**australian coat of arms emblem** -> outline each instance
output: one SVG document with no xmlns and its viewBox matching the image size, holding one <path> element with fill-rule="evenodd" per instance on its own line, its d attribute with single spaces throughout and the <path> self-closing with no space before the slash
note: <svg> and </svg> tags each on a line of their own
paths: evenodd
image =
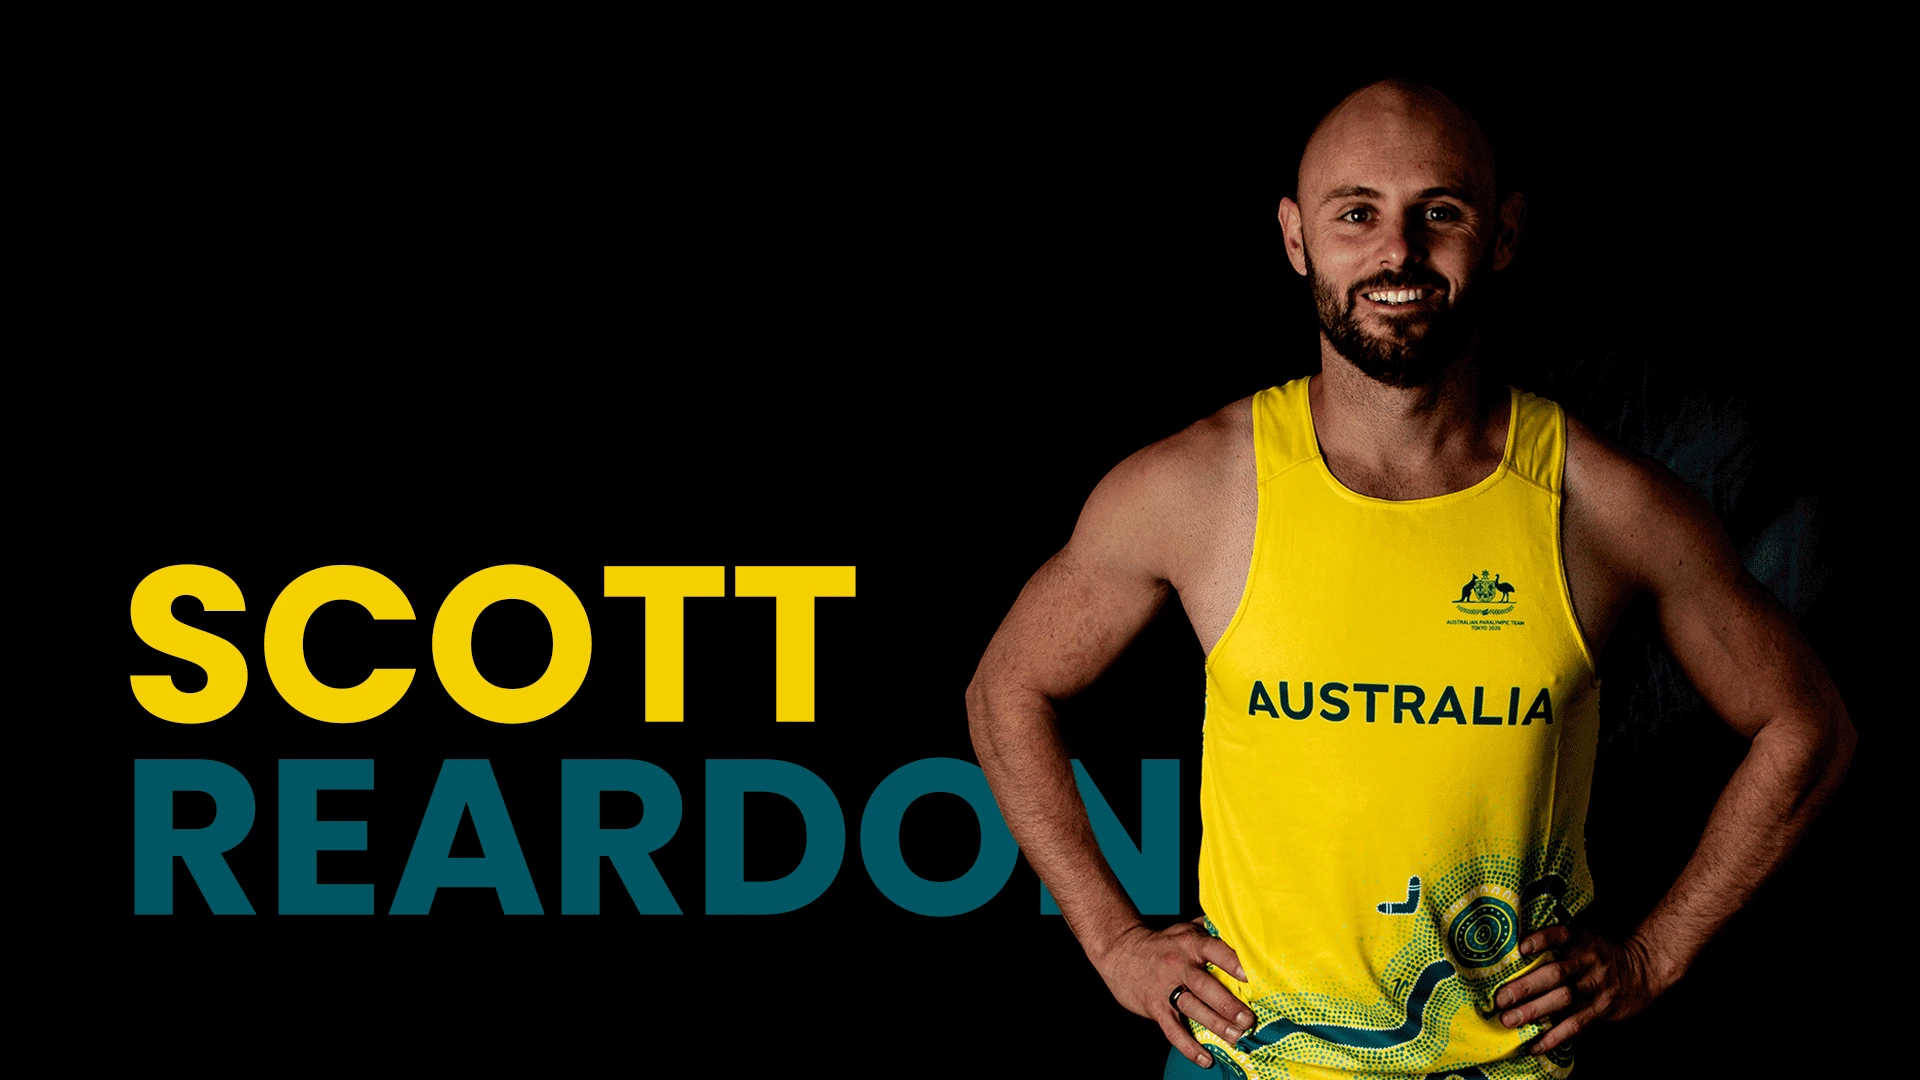
<svg viewBox="0 0 1920 1080">
<path fill-rule="evenodd" d="M 1499 574 L 1483 570 L 1476 575 L 1470 575 L 1455 604 L 1462 613 L 1477 615 L 1505 614 L 1512 611 L 1515 605 L 1514 595 L 1518 589 L 1511 583 L 1502 581 Z"/>
</svg>

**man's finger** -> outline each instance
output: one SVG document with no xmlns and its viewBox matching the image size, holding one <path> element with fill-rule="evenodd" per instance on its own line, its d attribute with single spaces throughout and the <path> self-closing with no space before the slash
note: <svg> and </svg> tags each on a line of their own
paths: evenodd
<svg viewBox="0 0 1920 1080">
<path fill-rule="evenodd" d="M 1189 1016 L 1230 1043 L 1237 1042 L 1254 1020 L 1251 1011 L 1221 984 L 1210 976 L 1196 976 L 1187 993 L 1179 996 L 1178 1007 Z"/>
<path fill-rule="evenodd" d="M 1559 986 L 1538 997 L 1502 1014 L 1501 1022 L 1511 1028 L 1518 1027 L 1545 1015 L 1565 1009 L 1573 1003 L 1573 991 L 1565 986 Z"/>
<path fill-rule="evenodd" d="M 1210 936 L 1200 946 L 1200 957 L 1204 962 L 1209 963 L 1229 973 L 1242 982 L 1249 981 L 1234 950 L 1224 942 Z"/>
<path fill-rule="evenodd" d="M 1571 927 L 1561 924 L 1546 928 L 1528 936 L 1521 942 L 1520 951 L 1523 956 L 1530 956 L 1548 949 L 1561 947 L 1572 938 Z"/>
<path fill-rule="evenodd" d="M 1237 1042 L 1240 1035 L 1244 1033 L 1243 1027 L 1236 1025 L 1198 997 L 1197 993 L 1191 991 L 1179 997 L 1178 1007 L 1181 1012 L 1229 1043 Z"/>
<path fill-rule="evenodd" d="M 1593 1014 L 1588 1008 L 1560 1022 L 1534 1043 L 1529 1052 L 1536 1055 L 1548 1052 L 1575 1036 L 1586 1024 Z"/>
<path fill-rule="evenodd" d="M 1495 999 L 1496 1006 L 1505 1009 L 1540 995 L 1565 981 L 1568 968 L 1562 961 L 1554 961 L 1545 964 L 1510 983 L 1497 992 Z"/>
<path fill-rule="evenodd" d="M 1203 1068 L 1211 1067 L 1212 1059 L 1192 1036 L 1184 1020 L 1170 1006 L 1154 1009 L 1154 1016 L 1168 1040 L 1180 1053 Z"/>
</svg>

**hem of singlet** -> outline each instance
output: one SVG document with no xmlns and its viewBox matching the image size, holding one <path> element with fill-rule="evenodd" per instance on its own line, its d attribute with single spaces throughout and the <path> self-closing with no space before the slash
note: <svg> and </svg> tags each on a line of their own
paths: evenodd
<svg viewBox="0 0 1920 1080">
<path fill-rule="evenodd" d="M 1203 660 L 1203 672 L 1210 676 L 1213 661 L 1244 619 L 1253 591 L 1255 578 L 1261 563 L 1262 542 L 1267 526 L 1267 485 L 1270 480 L 1291 470 L 1292 465 L 1271 476 L 1261 476 L 1259 393 L 1251 398 L 1249 406 L 1253 423 L 1254 461 L 1256 481 L 1256 513 L 1252 551 L 1245 583 L 1229 623 Z"/>
<path fill-rule="evenodd" d="M 1422 509 L 1466 500 L 1484 494 L 1509 474 L 1516 474 L 1512 467 L 1517 444 L 1516 437 L 1519 415 L 1519 389 L 1508 385 L 1509 413 L 1502 456 L 1494 470 L 1473 485 L 1437 496 L 1406 500 L 1384 499 L 1356 492 L 1340 481 L 1327 465 L 1317 436 L 1317 426 L 1313 419 L 1309 382 L 1308 392 L 1303 392 L 1301 409 L 1314 442 L 1314 453 L 1311 460 L 1316 463 L 1320 477 L 1339 497 L 1361 505 L 1410 509 Z"/>
<path fill-rule="evenodd" d="M 1214 1059 L 1213 1068 L 1203 1069 L 1173 1046 L 1169 1046 L 1167 1058 L 1162 1067 L 1162 1080 L 1197 1080 L 1204 1077 L 1245 1077 L 1249 1075 L 1228 1058 L 1226 1070 L 1221 1068 L 1222 1057 L 1212 1043 L 1201 1043 Z M 1485 1077 L 1484 1067 L 1511 1060 L 1522 1055 L 1516 1054 L 1505 1058 L 1491 1059 L 1482 1062 L 1432 1066 L 1422 1074 L 1407 1073 L 1403 1075 L 1408 1079 L 1477 1075 Z M 1318 1065 L 1289 1061 L 1284 1063 L 1290 1073 L 1304 1065 L 1320 1075 L 1346 1077 L 1382 1074 L 1344 1070 L 1336 1066 Z M 1567 1068 L 1569 1077 L 1581 1076 L 1576 1062 Z"/>
</svg>

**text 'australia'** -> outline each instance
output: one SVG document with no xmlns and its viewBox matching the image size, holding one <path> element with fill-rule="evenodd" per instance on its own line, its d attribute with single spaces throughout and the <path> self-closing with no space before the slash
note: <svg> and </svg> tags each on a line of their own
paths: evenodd
<svg viewBox="0 0 1920 1080">
<path fill-rule="evenodd" d="M 1538 720 L 1550 725 L 1554 720 L 1550 690 L 1543 687 L 1530 696 L 1531 704 L 1521 712 L 1522 688 L 1506 687 L 1505 711 L 1487 712 L 1487 687 L 1471 686 L 1471 711 L 1464 707 L 1460 691 L 1450 684 L 1435 695 L 1419 685 L 1328 681 L 1318 683 L 1320 719 L 1340 723 L 1354 713 L 1357 702 L 1348 695 L 1364 695 L 1363 716 L 1367 724 L 1390 717 L 1392 723 L 1436 724 L 1450 720 L 1460 725 L 1527 726 Z M 1306 721 L 1315 711 L 1316 682 L 1275 681 L 1272 691 L 1262 680 L 1252 682 L 1247 714 Z M 1499 689 L 1494 690 L 1494 709 L 1499 710 Z"/>
</svg>

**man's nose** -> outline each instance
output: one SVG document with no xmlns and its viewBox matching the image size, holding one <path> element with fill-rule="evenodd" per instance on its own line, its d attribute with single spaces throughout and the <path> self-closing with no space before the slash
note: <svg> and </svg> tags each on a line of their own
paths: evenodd
<svg viewBox="0 0 1920 1080">
<path fill-rule="evenodd" d="M 1409 262 L 1422 262 L 1426 254 L 1424 233 L 1420 221 L 1403 219 L 1392 220 L 1381 230 L 1379 257 L 1382 266 L 1396 269 Z"/>
</svg>

